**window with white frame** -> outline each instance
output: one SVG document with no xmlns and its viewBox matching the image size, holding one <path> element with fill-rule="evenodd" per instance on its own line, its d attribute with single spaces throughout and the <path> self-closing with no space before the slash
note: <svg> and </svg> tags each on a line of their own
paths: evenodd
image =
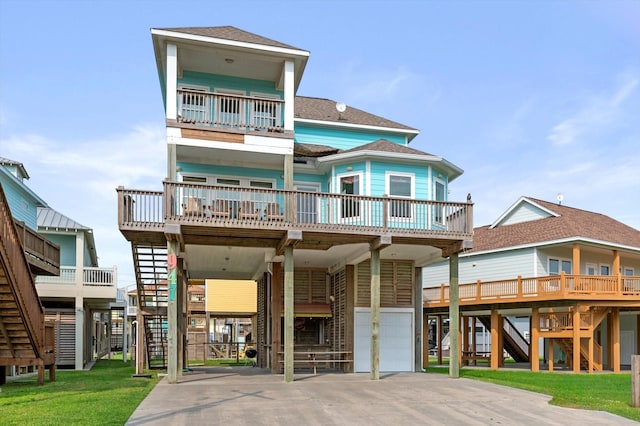
<svg viewBox="0 0 640 426">
<path fill-rule="evenodd" d="M 180 92 L 178 99 L 179 103 L 178 108 L 178 114 L 182 122 L 197 123 L 208 122 L 210 118 L 209 88 L 205 86 L 181 85 L 179 88 Z"/>
<path fill-rule="evenodd" d="M 630 267 L 624 267 L 622 273 L 626 276 L 634 276 L 634 268 Z"/>
<path fill-rule="evenodd" d="M 272 95 L 256 93 L 252 93 L 251 107 L 251 125 L 257 130 L 268 130 L 276 128 L 280 123 L 280 103 L 274 102 L 280 99 L 277 95 Z"/>
<path fill-rule="evenodd" d="M 610 275 L 610 265 L 606 264 L 600 264 L 599 270 L 600 268 L 600 274 L 598 275 L 606 276 Z"/>
<path fill-rule="evenodd" d="M 572 261 L 567 259 L 549 258 L 548 261 L 548 267 L 549 275 L 560 275 L 561 271 L 567 274 L 572 274 Z"/>
<path fill-rule="evenodd" d="M 393 218 L 412 218 L 412 204 L 410 200 L 414 198 L 414 174 L 388 173 L 386 175 L 386 192 L 390 197 L 407 199 L 407 201 L 401 200 L 392 200 L 389 207 L 389 216 Z"/>
<path fill-rule="evenodd" d="M 446 187 L 445 182 L 437 178 L 434 182 L 434 192 L 436 201 L 446 201 Z M 444 205 L 435 206 L 435 211 L 434 218 L 435 222 L 440 224 L 444 223 L 445 213 L 445 209 Z"/>
<path fill-rule="evenodd" d="M 598 269 L 596 264 L 591 263 L 587 263 L 586 266 L 586 274 L 589 275 L 597 275 L 597 271 Z"/>
<path fill-rule="evenodd" d="M 360 195 L 362 191 L 361 190 L 362 181 L 361 174 L 357 174 L 339 175 L 339 190 L 340 194 L 351 195 Z M 352 218 L 360 216 L 360 201 L 357 199 L 351 197 L 342 199 L 340 217 L 343 218 Z"/>
</svg>

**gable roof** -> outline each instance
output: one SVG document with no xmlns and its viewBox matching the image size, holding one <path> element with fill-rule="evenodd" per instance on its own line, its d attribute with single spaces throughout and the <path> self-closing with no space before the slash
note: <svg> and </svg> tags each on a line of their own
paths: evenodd
<svg viewBox="0 0 640 426">
<path fill-rule="evenodd" d="M 324 98 L 296 96 L 295 101 L 295 109 L 294 113 L 295 119 L 304 120 L 323 121 L 345 126 L 351 125 L 362 126 L 369 126 L 377 128 L 384 128 L 397 130 L 401 130 L 409 134 L 413 134 L 410 139 L 419 133 L 418 129 L 413 128 L 350 106 L 349 105 L 343 113 L 338 112 L 336 108 L 336 101 Z"/>
<path fill-rule="evenodd" d="M 296 47 L 267 38 L 253 33 L 248 32 L 232 26 L 218 26 L 214 27 L 188 27 L 166 28 L 158 28 L 158 30 L 188 34 L 205 37 L 208 37 L 247 43 L 298 50 L 303 50 Z"/>
<path fill-rule="evenodd" d="M 593 240 L 620 246 L 632 247 L 640 250 L 640 231 L 602 214 L 579 209 L 529 197 L 522 197 L 520 202 L 532 202 L 555 214 L 554 216 L 511 224 L 492 227 L 486 226 L 474 228 L 473 247 L 470 253 L 508 248 L 510 247 L 548 243 L 560 240 Z"/>
<path fill-rule="evenodd" d="M 13 166 L 17 167 L 21 174 L 25 179 L 29 179 L 29 176 L 23 164 L 23 163 L 9 159 L 4 157 L 0 157 L 0 165 L 5 166 Z"/>
</svg>

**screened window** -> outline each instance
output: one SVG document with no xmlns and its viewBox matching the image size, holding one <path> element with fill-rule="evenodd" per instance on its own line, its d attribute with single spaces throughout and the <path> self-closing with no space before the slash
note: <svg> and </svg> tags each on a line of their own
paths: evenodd
<svg viewBox="0 0 640 426">
<path fill-rule="evenodd" d="M 340 177 L 340 194 L 359 195 L 360 191 L 360 175 L 350 175 Z M 347 218 L 358 217 L 360 214 L 360 205 L 358 199 L 343 199 L 341 205 L 342 209 L 341 214 L 341 218 Z"/>
<path fill-rule="evenodd" d="M 412 185 L 413 181 L 412 176 L 402 175 L 388 175 L 388 180 L 389 196 L 396 198 L 404 198 L 411 199 L 412 195 Z M 398 218 L 407 218 L 411 217 L 411 202 L 402 200 L 392 200 L 390 207 L 390 216 Z"/>
</svg>

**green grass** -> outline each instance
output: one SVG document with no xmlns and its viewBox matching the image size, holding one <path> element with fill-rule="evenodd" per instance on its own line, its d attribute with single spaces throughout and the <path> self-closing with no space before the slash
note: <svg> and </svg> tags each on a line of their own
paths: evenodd
<svg viewBox="0 0 640 426">
<path fill-rule="evenodd" d="M 247 361 L 242 358 L 238 361 L 234 358 L 232 359 L 206 359 L 204 366 L 244 366 L 248 365 L 248 361 Z M 189 363 L 190 366 L 202 366 L 204 361 L 200 360 L 190 360 Z"/>
<path fill-rule="evenodd" d="M 631 403 L 631 373 L 607 374 L 582 374 L 517 371 L 478 369 L 463 369 L 459 370 L 461 377 L 480 380 L 493 383 L 527 390 L 552 396 L 551 403 L 559 406 L 595 410 L 601 410 L 640 422 L 640 408 L 632 408 Z M 429 367 L 427 372 L 448 374 L 448 367 Z"/>
<path fill-rule="evenodd" d="M 13 425 L 123 425 L 135 409 L 153 388 L 158 381 L 155 373 L 151 379 L 130 377 L 136 370 L 128 363 L 124 363 L 120 360 L 99 360 L 90 371 L 74 371 L 56 370 L 56 382 L 49 382 L 47 371 L 44 386 L 37 386 L 37 376 L 26 376 L 13 381 L 9 381 L 1 387 L 0 400 L 0 421 L 4 426 Z"/>
</svg>

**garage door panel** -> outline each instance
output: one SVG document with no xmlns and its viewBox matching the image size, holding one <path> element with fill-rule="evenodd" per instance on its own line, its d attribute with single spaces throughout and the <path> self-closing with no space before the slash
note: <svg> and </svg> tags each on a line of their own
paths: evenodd
<svg viewBox="0 0 640 426">
<path fill-rule="evenodd" d="M 381 312 L 380 319 L 380 371 L 396 372 L 413 370 L 413 316 L 413 312 L 405 310 L 401 311 L 386 310 Z M 355 320 L 355 332 L 354 363 L 356 372 L 370 372 L 370 355 L 371 323 L 370 310 L 356 311 Z"/>
</svg>

